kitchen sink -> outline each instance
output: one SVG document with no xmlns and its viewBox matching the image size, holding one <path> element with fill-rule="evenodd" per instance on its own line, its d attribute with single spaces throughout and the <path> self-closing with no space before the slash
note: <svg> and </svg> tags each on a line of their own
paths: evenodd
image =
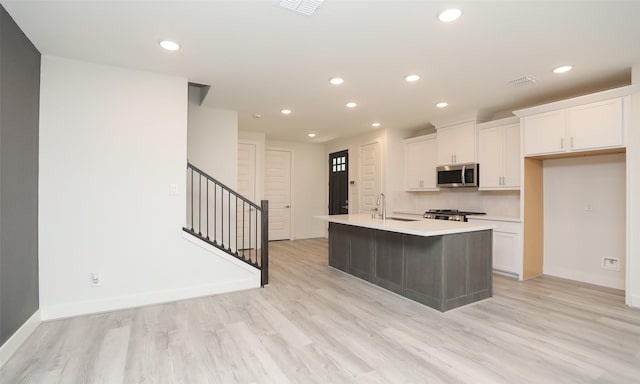
<svg viewBox="0 0 640 384">
<path fill-rule="evenodd" d="M 418 221 L 418 219 L 401 218 L 399 217 L 387 217 L 387 220 L 405 221 Z"/>
</svg>

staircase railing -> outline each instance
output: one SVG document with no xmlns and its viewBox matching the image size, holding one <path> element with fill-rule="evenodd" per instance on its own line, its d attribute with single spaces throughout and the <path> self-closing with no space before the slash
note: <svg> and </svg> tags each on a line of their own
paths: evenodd
<svg viewBox="0 0 640 384">
<path fill-rule="evenodd" d="M 268 200 L 262 200 L 260 206 L 215 179 L 192 164 L 187 162 L 187 226 L 183 230 L 217 248 L 260 270 L 261 270 L 261 286 L 268 284 Z"/>
</svg>

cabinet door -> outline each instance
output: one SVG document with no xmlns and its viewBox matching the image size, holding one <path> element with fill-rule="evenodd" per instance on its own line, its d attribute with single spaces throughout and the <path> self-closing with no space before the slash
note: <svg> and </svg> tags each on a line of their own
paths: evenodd
<svg viewBox="0 0 640 384">
<path fill-rule="evenodd" d="M 520 182 L 521 161 L 520 138 L 520 124 L 516 124 L 507 125 L 503 127 L 503 148 L 504 158 L 503 160 L 504 168 L 502 183 L 502 188 L 520 188 Z"/>
<path fill-rule="evenodd" d="M 374 230 L 360 227 L 350 227 L 350 247 L 349 272 L 353 275 L 368 281 L 371 281 L 371 273 L 373 266 L 373 253 Z"/>
<path fill-rule="evenodd" d="M 476 145 L 475 122 L 469 122 L 455 126 L 456 141 L 455 144 L 454 157 L 455 163 L 476 163 Z"/>
<path fill-rule="evenodd" d="M 478 148 L 478 161 L 480 165 L 480 188 L 502 188 L 503 166 L 503 131 L 502 127 L 494 127 L 480 130 L 478 134 L 479 143 Z"/>
<path fill-rule="evenodd" d="M 454 163 L 454 154 L 456 146 L 456 134 L 455 127 L 448 127 L 446 128 L 438 129 L 437 134 L 437 165 L 448 165 Z"/>
<path fill-rule="evenodd" d="M 435 136 L 421 141 L 409 142 L 405 143 L 405 165 L 404 169 L 405 175 L 405 190 L 411 191 L 424 190 L 437 190 L 436 183 L 437 179 L 436 172 L 436 166 L 437 158 L 436 159 L 437 146 Z"/>
<path fill-rule="evenodd" d="M 434 308 L 441 308 L 442 294 L 442 281 L 443 277 L 442 270 L 443 266 L 442 249 L 442 236 L 435 236 L 427 237 L 408 235 L 404 235 L 405 276 L 403 284 L 403 295 Z"/>
<path fill-rule="evenodd" d="M 565 116 L 564 111 L 554 111 L 525 117 L 523 121 L 524 149 L 525 156 L 530 155 L 548 154 L 553 153 L 564 152 L 566 147 L 565 142 Z"/>
<path fill-rule="evenodd" d="M 329 223 L 329 265 L 342 271 L 349 272 L 350 241 L 350 235 L 349 230 L 350 226 L 333 223 Z"/>
<path fill-rule="evenodd" d="M 373 282 L 382 287 L 397 293 L 402 293 L 403 275 L 403 236 L 399 233 L 383 231 L 376 231 L 375 242 L 375 256 L 374 275 Z"/>
<path fill-rule="evenodd" d="M 518 235 L 513 233 L 503 232 L 493 231 L 493 268 L 500 271 L 513 273 L 515 274 L 519 274 L 517 270 L 518 245 Z"/>
<path fill-rule="evenodd" d="M 571 108 L 567 110 L 567 133 L 570 149 L 578 151 L 621 146 L 623 145 L 623 121 L 622 98 L 612 99 Z"/>
<path fill-rule="evenodd" d="M 408 143 L 405 143 L 405 190 L 416 190 L 422 188 L 424 184 L 424 180 L 421 179 L 422 169 L 422 159 L 424 147 L 424 142 L 412 142 Z"/>
</svg>

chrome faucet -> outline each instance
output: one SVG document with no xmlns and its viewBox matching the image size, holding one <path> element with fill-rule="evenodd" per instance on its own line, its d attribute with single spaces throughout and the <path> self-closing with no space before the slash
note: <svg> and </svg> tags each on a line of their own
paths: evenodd
<svg viewBox="0 0 640 384">
<path fill-rule="evenodd" d="M 386 220 L 386 201 L 385 197 L 383 193 L 380 193 L 377 200 L 376 205 L 378 206 L 382 205 L 381 210 L 381 214 L 382 220 Z"/>
</svg>

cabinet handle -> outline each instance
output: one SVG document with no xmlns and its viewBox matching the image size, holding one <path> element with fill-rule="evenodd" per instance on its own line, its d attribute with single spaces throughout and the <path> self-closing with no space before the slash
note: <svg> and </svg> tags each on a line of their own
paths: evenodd
<svg viewBox="0 0 640 384">
<path fill-rule="evenodd" d="M 570 147 L 573 148 L 574 148 L 574 139 L 572 136 L 570 139 Z"/>
<path fill-rule="evenodd" d="M 564 149 L 564 138 L 561 138 L 561 149 Z"/>
</svg>

